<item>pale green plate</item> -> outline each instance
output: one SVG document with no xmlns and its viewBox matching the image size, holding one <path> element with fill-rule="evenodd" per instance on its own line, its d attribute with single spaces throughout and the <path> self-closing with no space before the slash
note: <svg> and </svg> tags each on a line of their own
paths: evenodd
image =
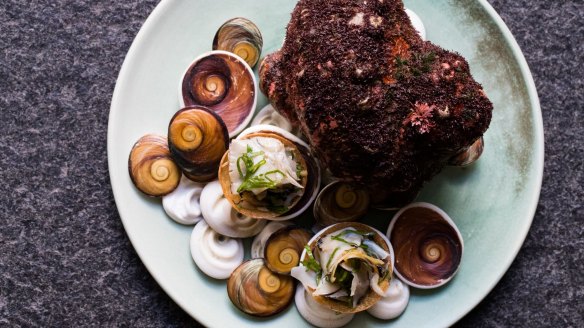
<svg viewBox="0 0 584 328">
<path fill-rule="evenodd" d="M 376 320 L 364 313 L 355 317 L 351 326 L 440 327 L 451 325 L 477 305 L 496 284 L 511 264 L 521 246 L 530 226 L 538 202 L 543 170 L 543 130 L 537 94 L 529 69 L 516 42 L 500 18 L 486 1 L 458 0 L 443 1 L 411 0 L 405 3 L 424 20 L 429 40 L 445 48 L 457 51 L 467 58 L 474 76 L 483 86 L 494 105 L 493 121 L 485 136 L 486 148 L 483 157 L 472 168 L 448 168 L 426 186 L 419 199 L 434 203 L 449 213 L 462 232 L 466 247 L 460 270 L 455 278 L 443 288 L 431 291 L 413 291 L 409 306 L 400 318 L 392 321 Z M 111 106 L 108 135 L 108 155 L 111 183 L 119 212 L 128 235 L 142 261 L 163 289 L 186 311 L 204 325 L 219 327 L 269 326 L 280 327 L 296 327 L 306 325 L 293 306 L 281 314 L 268 319 L 255 319 L 243 314 L 233 307 L 227 296 L 225 282 L 206 278 L 195 266 L 189 254 L 189 239 L 192 228 L 176 224 L 165 216 L 160 201 L 146 198 L 133 187 L 127 171 L 128 154 L 134 142 L 147 133 L 165 134 L 169 120 L 178 108 L 177 86 L 180 76 L 194 57 L 210 48 L 216 28 L 230 17 L 243 16 L 253 20 L 261 30 L 265 39 L 264 55 L 277 49 L 281 44 L 295 1 L 288 0 L 163 0 L 143 26 L 129 51 L 120 73 Z M 377 212 L 367 222 L 377 219 L 376 226 L 385 231 L 393 212 Z M 260 96 L 258 109 L 267 103 L 265 97 Z"/>
</svg>

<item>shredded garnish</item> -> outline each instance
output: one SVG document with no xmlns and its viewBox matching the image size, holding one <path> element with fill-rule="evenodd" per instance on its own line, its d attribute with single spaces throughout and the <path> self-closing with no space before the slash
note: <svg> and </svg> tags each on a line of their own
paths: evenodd
<svg viewBox="0 0 584 328">
<path fill-rule="evenodd" d="M 272 189 L 272 188 L 276 187 L 277 183 L 274 179 L 278 174 L 285 178 L 285 174 L 279 170 L 274 170 L 255 176 L 254 175 L 260 167 L 266 164 L 265 158 L 262 158 L 259 162 L 254 164 L 254 158 L 258 156 L 264 156 L 264 151 L 253 152 L 253 150 L 248 144 L 247 148 L 247 152 L 243 154 L 238 158 L 236 163 L 239 174 L 243 181 L 237 190 L 237 192 L 260 188 Z M 244 175 L 241 165 L 242 162 L 246 170 Z"/>
<path fill-rule="evenodd" d="M 335 236 L 343 236 L 351 233 L 355 234 L 360 235 L 369 239 L 370 239 L 375 235 L 371 232 L 355 230 L 347 229 L 342 231 L 337 235 Z"/>
<path fill-rule="evenodd" d="M 368 248 L 368 246 L 363 244 L 358 244 L 351 242 L 348 241 L 340 237 L 341 235 L 340 233 L 339 235 L 333 236 L 331 236 L 331 239 L 343 242 L 354 247 L 359 247 L 365 250 L 369 249 Z"/>
<path fill-rule="evenodd" d="M 270 211 L 273 212 L 280 214 L 282 214 L 288 211 L 289 209 L 290 208 L 284 205 L 270 205 L 266 208 Z"/>
<path fill-rule="evenodd" d="M 309 270 L 316 272 L 319 276 L 322 272 L 322 269 L 319 263 L 316 261 L 310 248 L 308 245 L 305 245 L 305 249 L 307 253 L 307 257 L 302 261 L 303 266 L 304 266 Z"/>
<path fill-rule="evenodd" d="M 340 248 L 341 247 L 336 247 L 333 251 L 327 262 L 326 267 L 328 271 L 329 268 L 333 258 L 336 253 Z"/>
</svg>

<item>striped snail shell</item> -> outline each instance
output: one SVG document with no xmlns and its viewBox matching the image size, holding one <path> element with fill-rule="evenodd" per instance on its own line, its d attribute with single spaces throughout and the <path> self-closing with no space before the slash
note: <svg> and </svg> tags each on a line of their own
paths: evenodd
<svg viewBox="0 0 584 328">
<path fill-rule="evenodd" d="M 241 264 L 231 275 L 228 281 L 227 286 L 228 295 L 233 304 L 242 311 L 248 314 L 255 316 L 264 317 L 273 315 L 282 311 L 290 304 L 293 298 L 295 285 L 292 278 L 288 276 L 280 275 L 269 270 L 265 265 L 263 259 L 251 259 Z"/>
<path fill-rule="evenodd" d="M 146 195 L 157 197 L 166 195 L 176 189 L 180 181 L 181 173 L 179 168 L 171 156 L 167 143 L 167 139 L 163 136 L 149 134 L 140 138 L 134 145 L 131 151 L 128 162 L 129 173 L 132 181 L 137 188 Z"/>
<path fill-rule="evenodd" d="M 212 111 L 202 106 L 193 106 L 184 108 L 178 111 L 171 120 L 168 129 L 168 137 L 169 147 L 173 157 L 184 173 L 186 177 L 194 181 L 201 182 L 207 182 L 216 178 L 220 161 L 223 155 L 227 151 L 229 139 L 226 127 L 220 117 Z"/>
<path fill-rule="evenodd" d="M 351 184 L 347 182 L 335 181 L 324 188 L 319 194 L 315 202 L 313 213 L 317 223 L 321 227 L 327 226 L 341 222 L 356 221 L 365 215 L 369 209 L 370 199 L 368 191 L 356 185 Z"/>
<path fill-rule="evenodd" d="M 213 41 L 213 50 L 223 50 L 228 51 L 237 55 L 247 62 L 250 67 L 254 67 L 259 60 L 263 44 L 263 39 L 260 30 L 253 22 L 248 19 L 240 17 L 236 17 L 225 22 L 217 31 Z"/>
<path fill-rule="evenodd" d="M 226 125 L 230 137 L 233 138 L 247 126 L 251 120 L 256 106 L 257 96 L 255 76 L 248 64 L 239 57 L 225 51 L 218 50 L 205 53 L 200 56 L 189 66 L 182 79 L 179 92 L 179 98 L 181 106 L 204 106 L 212 110 L 219 115 Z"/>
<path fill-rule="evenodd" d="M 450 217 L 441 209 L 434 205 L 427 203 L 419 202 L 408 205 L 395 214 L 389 225 L 387 236 L 395 247 L 395 273 L 405 283 L 415 288 L 427 289 L 439 287 L 451 280 L 458 270 L 463 253 L 463 239 L 458 229 Z"/>
</svg>

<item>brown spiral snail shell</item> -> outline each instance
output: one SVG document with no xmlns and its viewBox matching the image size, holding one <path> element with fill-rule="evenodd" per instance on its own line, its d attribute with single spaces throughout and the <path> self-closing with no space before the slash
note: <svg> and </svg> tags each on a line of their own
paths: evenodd
<svg viewBox="0 0 584 328">
<path fill-rule="evenodd" d="M 291 269 L 297 266 L 305 246 L 313 235 L 310 232 L 304 229 L 296 227 L 286 227 L 274 233 L 266 242 L 264 250 L 264 257 L 266 265 L 271 271 L 281 274 L 289 274 Z"/>
<path fill-rule="evenodd" d="M 263 259 L 251 259 L 243 263 L 233 271 L 227 283 L 227 289 L 229 298 L 236 307 L 242 311 L 250 315 L 262 317 L 270 316 L 280 312 L 286 308 L 293 299 L 295 286 L 292 278 L 288 276 L 280 275 L 269 270 L 265 265 Z"/>
<path fill-rule="evenodd" d="M 464 149 L 449 159 L 448 164 L 454 166 L 467 166 L 473 163 L 479 159 L 483 152 L 484 148 L 484 141 L 483 137 L 481 137 L 471 144 L 468 148 Z"/>
<path fill-rule="evenodd" d="M 450 217 L 442 210 L 434 205 L 427 203 L 418 202 L 406 206 L 394 216 L 389 226 L 387 235 L 395 249 L 396 256 L 395 272 L 401 280 L 413 287 L 424 289 L 435 288 L 443 285 L 452 279 L 458 270 L 463 253 L 463 239 L 458 229 Z"/>
<path fill-rule="evenodd" d="M 177 188 L 181 178 L 181 172 L 179 168 L 172 158 L 167 143 L 167 139 L 163 136 L 149 134 L 140 138 L 134 145 L 131 151 L 128 162 L 129 173 L 132 181 L 137 188 L 146 195 L 156 197 L 165 195 Z"/>
<path fill-rule="evenodd" d="M 240 17 L 236 17 L 225 22 L 217 31 L 213 41 L 213 50 L 224 50 L 236 54 L 248 63 L 250 67 L 254 67 L 259 60 L 263 44 L 263 39 L 259 29 L 253 22 L 248 19 Z"/>
<path fill-rule="evenodd" d="M 356 221 L 365 215 L 369 208 L 370 200 L 369 193 L 366 189 L 347 182 L 335 181 L 324 188 L 318 195 L 314 206 L 313 213 L 316 221 L 319 226 L 326 226 L 341 222 Z"/>
<path fill-rule="evenodd" d="M 230 137 L 234 137 L 246 127 L 251 120 L 256 106 L 257 96 L 255 77 L 250 67 L 239 57 L 225 51 L 216 50 L 204 54 L 197 58 L 189 67 L 183 77 L 180 87 L 180 101 L 182 106 L 204 106 L 216 112 L 223 120 L 228 130 Z"/>
<path fill-rule="evenodd" d="M 177 112 L 170 121 L 168 131 L 168 140 L 170 151 L 177 164 L 181 167 L 185 176 L 194 181 L 201 182 L 207 182 L 214 179 L 217 175 L 219 164 L 222 157 L 228 148 L 229 137 L 227 132 L 227 128 L 219 116 L 212 111 L 202 106 L 192 106 L 181 109 Z"/>
</svg>

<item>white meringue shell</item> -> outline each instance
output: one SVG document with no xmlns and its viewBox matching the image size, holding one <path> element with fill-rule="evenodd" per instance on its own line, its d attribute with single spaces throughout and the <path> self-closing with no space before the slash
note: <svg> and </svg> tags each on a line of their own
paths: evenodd
<svg viewBox="0 0 584 328">
<path fill-rule="evenodd" d="M 413 11 L 407 8 L 405 10 L 414 28 L 418 33 L 422 39 L 422 40 L 426 41 L 426 31 L 423 23 L 420 17 Z"/>
<path fill-rule="evenodd" d="M 164 209 L 168 216 L 178 223 L 186 225 L 193 225 L 203 219 L 201 212 L 201 208 L 199 199 L 204 186 L 204 184 L 195 182 L 183 176 L 182 177 L 178 186 L 174 191 L 173 191 L 162 198 L 162 204 Z"/>
<path fill-rule="evenodd" d="M 410 292 L 409 287 L 396 277 L 393 275 L 389 287 L 385 293 L 385 296 L 374 305 L 367 310 L 368 313 L 377 318 L 384 320 L 394 319 L 401 315 L 407 306 L 409 301 Z"/>
<path fill-rule="evenodd" d="M 236 211 L 224 196 L 220 182 L 216 180 L 207 184 L 203 189 L 201 195 L 201 212 L 206 222 L 212 229 L 225 236 L 236 238 L 244 238 L 253 236 L 259 233 L 268 221 L 255 219 L 245 216 Z"/>
<path fill-rule="evenodd" d="M 286 131 L 291 132 L 292 130 L 292 126 L 290 122 L 284 117 L 277 112 L 271 104 L 268 104 L 259 111 L 251 122 L 251 126 L 260 125 L 272 125 L 280 128 Z"/>
<path fill-rule="evenodd" d="M 216 279 L 227 279 L 233 271 L 243 262 L 244 256 L 244 248 L 242 240 L 238 239 L 233 239 L 219 234 L 210 228 L 204 220 L 197 224 L 193 230 L 190 241 L 190 248 L 192 257 L 199 269 L 209 276 Z"/>
<path fill-rule="evenodd" d="M 295 300 L 295 304 L 298 311 L 304 319 L 314 326 L 325 328 L 334 328 L 341 327 L 349 323 L 353 318 L 355 314 L 344 314 L 335 312 L 316 302 L 313 297 L 308 294 L 305 288 L 299 285 L 296 289 Z"/>
</svg>

